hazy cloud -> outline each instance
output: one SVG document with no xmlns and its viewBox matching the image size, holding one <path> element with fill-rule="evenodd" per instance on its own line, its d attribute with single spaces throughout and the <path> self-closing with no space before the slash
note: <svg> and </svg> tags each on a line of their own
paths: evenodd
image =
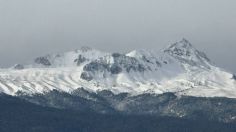
<svg viewBox="0 0 236 132">
<path fill-rule="evenodd" d="M 210 58 L 220 66 L 232 71 L 236 72 L 235 62 L 236 54 L 235 52 L 236 48 L 236 0 L 141 0 L 19 0 L 0 0 L 0 66 L 9 66 L 15 63 L 24 62 L 37 56 L 52 52 L 58 52 L 76 49 L 84 45 L 90 46 L 96 48 L 107 51 L 128 51 L 134 49 L 154 49 L 158 50 L 169 44 L 179 40 L 184 37 L 188 39 L 199 49 L 207 53 Z"/>
</svg>

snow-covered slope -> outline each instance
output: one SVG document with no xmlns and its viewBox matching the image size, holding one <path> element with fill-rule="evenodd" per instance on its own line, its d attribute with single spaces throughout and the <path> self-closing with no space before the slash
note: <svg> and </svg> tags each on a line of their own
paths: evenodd
<svg viewBox="0 0 236 132">
<path fill-rule="evenodd" d="M 102 57 L 109 54 L 109 53 L 102 52 L 88 47 L 82 47 L 81 49 L 73 51 L 57 54 L 47 54 L 49 55 L 39 57 L 33 60 L 34 61 L 24 67 L 29 68 L 49 68 L 68 67 L 80 66 L 81 64 L 94 60 L 99 59 L 97 58 Z"/>
<path fill-rule="evenodd" d="M 187 40 L 183 39 L 181 41 L 171 45 L 159 52 L 152 51 L 138 50 L 132 51 L 126 54 L 114 53 L 106 53 L 88 48 L 83 48 L 79 50 L 54 55 L 54 54 L 36 58 L 31 64 L 24 64 L 26 65 L 17 64 L 12 68 L 0 70 L 0 91 L 14 96 L 17 92 L 21 91 L 29 94 L 46 92 L 54 89 L 69 92 L 82 87 L 90 91 L 95 92 L 99 90 L 109 90 L 115 93 L 129 92 L 132 95 L 147 93 L 154 93 L 159 94 L 167 92 L 173 92 L 179 95 L 201 96 L 208 97 L 213 97 L 217 96 L 224 97 L 236 98 L 236 83 L 235 76 L 213 65 L 205 54 L 195 49 Z"/>
</svg>

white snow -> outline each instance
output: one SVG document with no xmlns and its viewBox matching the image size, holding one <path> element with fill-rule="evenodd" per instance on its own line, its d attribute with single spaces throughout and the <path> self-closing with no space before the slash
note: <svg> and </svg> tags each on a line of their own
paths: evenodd
<svg viewBox="0 0 236 132">
<path fill-rule="evenodd" d="M 90 81 L 83 80 L 80 76 L 83 71 L 84 66 L 89 63 L 96 60 L 103 59 L 106 64 L 111 64 L 115 63 L 114 59 L 110 53 L 106 53 L 92 49 L 86 48 L 79 50 L 58 54 L 47 55 L 47 57 L 52 64 L 50 67 L 43 66 L 33 63 L 24 65 L 25 69 L 19 70 L 11 68 L 7 69 L 0 69 L 0 92 L 12 95 L 16 95 L 17 91 L 21 91 L 30 94 L 47 92 L 56 89 L 62 91 L 69 92 L 82 87 L 90 91 L 95 92 L 99 90 L 109 90 L 117 94 L 118 93 L 128 92 L 132 95 L 136 95 L 146 93 L 152 93 L 161 94 L 167 92 L 173 92 L 179 95 L 185 95 L 203 97 L 223 97 L 236 98 L 236 81 L 232 79 L 233 75 L 220 68 L 213 66 L 203 53 L 197 51 L 187 40 L 183 40 L 173 45 L 163 51 L 158 52 L 142 50 L 136 50 L 126 54 L 127 57 L 135 58 L 139 64 L 144 66 L 148 69 L 142 72 L 138 71 L 132 71 L 128 72 L 123 69 L 121 73 L 117 74 L 112 74 L 108 71 L 93 71 L 93 79 Z M 86 58 L 86 61 L 79 65 L 74 61 L 81 55 Z M 178 54 L 175 53 L 178 49 Z"/>
</svg>

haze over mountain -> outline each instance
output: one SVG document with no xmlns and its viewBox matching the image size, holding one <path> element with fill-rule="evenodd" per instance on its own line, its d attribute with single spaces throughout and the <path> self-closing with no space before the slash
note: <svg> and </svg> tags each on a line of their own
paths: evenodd
<svg viewBox="0 0 236 132">
<path fill-rule="evenodd" d="M 17 0 L 2 0 L 0 3 L 0 53 L 0 67 L 8 67 L 16 63 L 21 63 L 47 53 L 53 53 L 73 50 L 85 45 L 104 51 L 113 52 L 127 52 L 136 49 L 152 49 L 159 50 L 167 44 L 175 42 L 184 37 L 188 38 L 195 46 L 198 49 L 207 53 L 209 57 L 219 66 L 236 73 L 235 62 L 231 60 L 236 57 L 235 51 L 236 47 L 236 39 L 234 36 L 236 33 L 236 0 L 230 0 L 225 1 L 219 0 L 182 0 L 178 1 L 170 0 L 151 0 L 147 1 L 139 0 L 121 0 L 117 1 L 105 0 L 90 0 L 86 1 L 82 0 L 42 0 L 38 1 L 34 0 L 25 0 L 21 1 Z"/>
</svg>

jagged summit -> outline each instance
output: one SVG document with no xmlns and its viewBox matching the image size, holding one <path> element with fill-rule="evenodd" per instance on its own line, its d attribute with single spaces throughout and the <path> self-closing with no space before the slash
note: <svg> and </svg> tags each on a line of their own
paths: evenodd
<svg viewBox="0 0 236 132">
<path fill-rule="evenodd" d="M 167 55 L 169 55 L 173 57 L 182 63 L 190 65 L 190 67 L 200 67 L 209 69 L 211 64 L 209 63 L 211 63 L 210 59 L 206 56 L 206 54 L 196 49 L 187 39 L 184 38 L 180 41 L 170 45 L 161 52 L 158 52 L 160 53 L 150 50 L 135 50 L 128 53 L 126 55 L 131 57 L 140 58 L 147 58 L 151 59 L 158 58 L 166 58 L 166 54 Z M 163 57 L 164 55 L 165 57 Z M 163 53 L 165 54 L 162 54 Z"/>
<path fill-rule="evenodd" d="M 198 67 L 210 69 L 211 65 L 210 63 L 211 63 L 210 59 L 207 57 L 205 53 L 198 50 L 187 40 L 186 39 L 182 39 L 182 40 L 171 45 L 163 51 L 166 53 L 181 61 L 183 63 L 190 65 L 192 67 Z"/>
<path fill-rule="evenodd" d="M 172 44 L 165 49 L 164 48 L 164 52 L 167 52 L 171 54 L 171 55 L 180 56 L 191 57 L 189 56 L 194 55 L 198 52 L 199 52 L 198 50 L 193 47 L 193 46 L 187 39 L 183 38 L 182 40 L 173 44 Z"/>
<path fill-rule="evenodd" d="M 193 46 L 187 39 L 183 38 L 182 40 L 173 44 L 169 45 L 166 49 L 167 50 L 182 49 L 191 50 L 195 50 L 195 48 Z"/>
</svg>

